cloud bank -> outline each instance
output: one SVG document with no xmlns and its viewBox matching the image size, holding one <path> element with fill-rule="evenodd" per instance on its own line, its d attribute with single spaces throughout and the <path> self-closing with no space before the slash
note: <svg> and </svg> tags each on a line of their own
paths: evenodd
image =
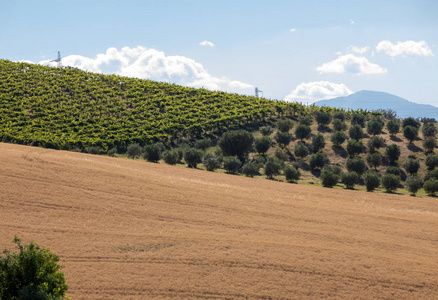
<svg viewBox="0 0 438 300">
<path fill-rule="evenodd" d="M 91 58 L 78 55 L 72 55 L 62 58 L 63 65 L 75 67 L 87 71 L 106 74 L 117 74 L 117 75 L 175 83 L 181 85 L 199 88 L 202 87 L 212 90 L 218 90 L 231 92 L 248 94 L 253 92 L 253 86 L 247 83 L 230 79 L 226 77 L 215 77 L 206 71 L 203 65 L 190 58 L 183 56 L 168 56 L 163 52 L 155 49 L 151 49 L 141 46 L 134 47 L 136 48 L 125 47 L 119 50 L 115 48 L 110 48 L 104 53 L 98 54 L 95 58 Z M 52 62 L 45 60 L 38 63 L 45 65 L 56 66 L 56 62 Z"/>
<path fill-rule="evenodd" d="M 312 103 L 319 100 L 329 99 L 338 97 L 343 96 L 347 96 L 353 93 L 345 84 L 339 84 L 326 81 L 315 81 L 313 82 L 301 83 L 284 98 L 285 101 L 290 102 L 295 101 L 305 103 Z"/>
<path fill-rule="evenodd" d="M 404 57 L 405 56 L 433 56 L 432 50 L 429 47 L 425 41 L 416 42 L 411 40 L 410 41 L 400 42 L 400 41 L 395 44 L 387 40 L 380 42 L 376 47 L 377 52 L 383 52 L 388 55 L 392 57 L 400 56 Z"/>
<path fill-rule="evenodd" d="M 327 73 L 351 73 L 360 75 L 367 74 L 379 74 L 386 73 L 387 69 L 369 61 L 366 57 L 360 57 L 353 54 L 347 54 L 345 55 L 341 55 L 336 59 L 320 66 L 316 69 L 320 74 Z"/>
</svg>

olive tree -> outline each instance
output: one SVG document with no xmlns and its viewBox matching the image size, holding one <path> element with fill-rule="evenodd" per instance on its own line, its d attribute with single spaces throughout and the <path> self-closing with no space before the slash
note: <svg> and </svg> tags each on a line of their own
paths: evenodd
<svg viewBox="0 0 438 300">
<path fill-rule="evenodd" d="M 240 161 L 245 161 L 247 157 L 253 146 L 254 138 L 251 133 L 244 130 L 237 130 L 235 131 L 231 131 L 225 132 L 219 140 L 218 145 L 222 152 L 227 156 L 237 156 Z"/>
</svg>

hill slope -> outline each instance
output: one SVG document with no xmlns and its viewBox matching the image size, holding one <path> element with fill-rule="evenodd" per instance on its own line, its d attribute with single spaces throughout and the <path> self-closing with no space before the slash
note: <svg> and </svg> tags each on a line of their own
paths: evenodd
<svg viewBox="0 0 438 300">
<path fill-rule="evenodd" d="M 26 241 L 31 239 L 51 249 L 60 256 L 70 289 L 67 295 L 73 299 L 222 298 L 323 298 L 356 299 L 388 298 L 397 299 L 433 299 L 438 297 L 437 255 L 438 203 L 435 199 L 328 189 L 261 180 L 128 160 L 0 143 L 0 246 L 11 248 L 14 233 Z"/>
<path fill-rule="evenodd" d="M 419 118 L 426 117 L 438 119 L 438 107 L 422 104 L 415 103 L 394 95 L 388 93 L 371 91 L 366 91 L 364 90 L 345 97 L 340 97 L 332 99 L 317 101 L 315 104 L 319 106 L 328 106 L 355 110 L 360 108 L 368 110 L 389 109 L 394 109 L 397 113 L 398 117 L 403 118 L 412 117 Z"/>
</svg>

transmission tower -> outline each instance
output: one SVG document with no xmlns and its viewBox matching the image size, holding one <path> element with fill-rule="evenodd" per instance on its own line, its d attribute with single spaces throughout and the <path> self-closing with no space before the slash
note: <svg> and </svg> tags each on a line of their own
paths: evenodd
<svg viewBox="0 0 438 300">
<path fill-rule="evenodd" d="M 256 86 L 255 88 L 255 97 L 259 97 L 259 94 L 260 92 L 263 98 L 263 91 L 259 90 Z"/>
<path fill-rule="evenodd" d="M 53 62 L 57 62 L 57 67 L 60 68 L 62 67 L 62 64 L 60 51 L 58 51 L 58 54 L 57 59 L 50 61 Z"/>
</svg>

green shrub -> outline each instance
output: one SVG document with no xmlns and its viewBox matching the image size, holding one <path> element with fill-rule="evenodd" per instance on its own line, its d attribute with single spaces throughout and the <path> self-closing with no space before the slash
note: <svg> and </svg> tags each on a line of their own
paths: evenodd
<svg viewBox="0 0 438 300">
<path fill-rule="evenodd" d="M 380 134 L 384 126 L 384 123 L 381 118 L 375 117 L 367 123 L 367 133 L 371 135 L 376 135 Z"/>
<path fill-rule="evenodd" d="M 411 117 L 410 117 L 403 119 L 402 126 L 403 128 L 407 126 L 413 126 L 417 128 L 417 129 L 420 128 L 421 124 L 420 122 L 415 119 Z"/>
<path fill-rule="evenodd" d="M 333 123 L 333 129 L 336 131 L 345 131 L 347 128 L 347 126 L 343 120 L 338 119 L 334 119 L 332 123 Z"/>
<path fill-rule="evenodd" d="M 380 185 L 380 177 L 378 173 L 373 171 L 366 171 L 364 177 L 364 181 L 367 191 L 372 191 L 379 187 Z"/>
<path fill-rule="evenodd" d="M 298 143 L 294 148 L 294 155 L 297 157 L 302 159 L 303 158 L 309 155 L 309 151 L 308 147 L 304 144 L 302 143 Z"/>
<path fill-rule="evenodd" d="M 317 134 L 312 137 L 312 143 L 311 148 L 312 146 L 312 151 L 316 153 L 325 147 L 325 139 L 323 135 L 321 134 Z"/>
<path fill-rule="evenodd" d="M 107 155 L 111 157 L 116 157 L 117 152 L 117 148 L 115 147 L 112 148 L 107 151 Z"/>
<path fill-rule="evenodd" d="M 418 128 L 409 125 L 403 128 L 403 134 L 405 138 L 409 141 L 409 144 L 413 144 L 412 143 L 418 136 Z"/>
<path fill-rule="evenodd" d="M 100 147 L 94 146 L 90 146 L 92 147 L 88 147 L 87 150 L 88 153 L 91 154 L 97 155 L 100 154 L 101 150 Z"/>
<path fill-rule="evenodd" d="M 145 146 L 144 151 L 143 157 L 149 162 L 157 163 L 161 158 L 161 148 L 159 144 L 157 143 L 153 144 L 152 144 Z"/>
<path fill-rule="evenodd" d="M 285 150 L 284 150 L 280 148 L 276 148 L 275 153 L 274 151 L 274 156 L 279 159 L 283 163 L 289 159 L 289 157 Z"/>
<path fill-rule="evenodd" d="M 386 173 L 387 174 L 392 174 L 400 177 L 402 173 L 402 171 L 399 167 L 395 166 L 391 166 L 387 168 Z"/>
<path fill-rule="evenodd" d="M 424 137 L 435 137 L 436 133 L 437 133 L 437 129 L 433 123 L 425 123 L 422 128 L 422 133 Z"/>
<path fill-rule="evenodd" d="M 142 154 L 142 150 L 141 146 L 137 143 L 136 144 L 132 144 L 128 145 L 127 150 L 127 157 L 133 159 L 139 158 Z"/>
<path fill-rule="evenodd" d="M 257 161 L 249 161 L 245 163 L 242 168 L 242 172 L 245 176 L 250 177 L 252 177 L 258 174 L 261 166 L 260 165 Z"/>
<path fill-rule="evenodd" d="M 438 155 L 431 153 L 432 154 L 428 154 L 426 157 L 425 163 L 428 169 L 428 170 L 432 170 L 436 168 L 438 165 Z"/>
<path fill-rule="evenodd" d="M 277 132 L 274 137 L 274 138 L 279 145 L 284 148 L 288 146 L 292 139 L 292 138 L 291 134 L 287 132 L 277 131 Z"/>
<path fill-rule="evenodd" d="M 411 158 L 410 158 L 405 162 L 404 167 L 405 169 L 408 174 L 413 175 L 417 173 L 420 167 L 420 164 L 418 160 Z"/>
<path fill-rule="evenodd" d="M 287 166 L 286 168 L 285 166 L 284 172 L 286 179 L 287 182 L 295 182 L 299 180 L 301 176 L 301 174 L 297 168 L 291 166 Z"/>
<path fill-rule="evenodd" d="M 382 176 L 382 181 L 381 179 L 382 185 L 386 190 L 388 192 L 394 192 L 398 187 L 400 183 L 400 177 L 396 175 L 392 174 L 386 174 Z"/>
<path fill-rule="evenodd" d="M 266 162 L 264 168 L 264 172 L 267 177 L 271 179 L 273 179 L 274 174 L 275 175 L 279 175 L 282 167 L 282 163 L 278 158 L 274 157 L 269 157 Z"/>
<path fill-rule="evenodd" d="M 311 133 L 311 128 L 307 125 L 301 124 L 297 126 L 295 130 L 295 134 L 296 138 L 300 139 L 301 140 L 307 139 L 309 138 Z"/>
<path fill-rule="evenodd" d="M 210 147 L 212 146 L 212 142 L 210 138 L 204 138 L 206 139 L 201 139 L 196 141 L 194 145 L 195 148 L 198 149 L 205 150 Z"/>
<path fill-rule="evenodd" d="M 184 156 L 184 149 L 183 147 L 179 147 L 174 149 L 175 151 L 178 155 L 178 162 L 181 162 Z"/>
<path fill-rule="evenodd" d="M 359 177 L 357 173 L 353 171 L 351 172 L 347 172 L 342 174 L 342 183 L 345 184 L 348 189 L 353 189 L 355 184 L 357 183 Z"/>
<path fill-rule="evenodd" d="M 310 168 L 313 170 L 319 168 L 317 169 L 322 169 L 326 163 L 327 159 L 327 158 L 323 152 L 319 151 L 316 153 L 311 155 L 309 162 Z"/>
<path fill-rule="evenodd" d="M 434 196 L 437 191 L 438 193 L 438 180 L 434 178 L 431 178 L 424 182 L 423 187 L 426 193 Z"/>
<path fill-rule="evenodd" d="M 347 144 L 347 152 L 351 158 L 351 156 L 354 156 L 360 154 L 364 151 L 364 147 L 362 143 L 356 140 L 349 140 Z"/>
<path fill-rule="evenodd" d="M 267 151 L 268 151 L 272 144 L 272 140 L 267 136 L 263 136 L 260 138 L 256 138 L 254 141 L 254 146 L 257 153 L 261 155 L 265 155 Z"/>
<path fill-rule="evenodd" d="M 253 146 L 254 138 L 251 133 L 244 130 L 238 130 L 232 131 L 225 132 L 219 140 L 218 145 L 225 156 L 237 156 L 240 161 L 245 161 L 247 157 Z"/>
<path fill-rule="evenodd" d="M 51 252 L 50 250 L 32 242 L 27 245 L 22 245 L 21 240 L 16 237 L 13 240 L 17 245 L 18 252 L 12 252 L 6 249 L 3 252 L 3 254 L 0 258 L 0 299 L 31 299 L 35 300 L 58 299 L 63 299 L 68 288 L 64 275 L 60 270 L 64 267 L 58 265 L 59 261 L 59 257 Z"/>
<path fill-rule="evenodd" d="M 350 127 L 348 133 L 349 133 L 349 137 L 352 139 L 358 140 L 358 141 L 362 139 L 364 134 L 361 126 L 356 124 Z"/>
<path fill-rule="evenodd" d="M 375 152 L 377 148 L 378 149 L 382 148 L 386 146 L 386 142 L 385 141 L 382 137 L 378 136 L 373 136 L 368 140 L 367 145 L 368 147 L 370 152 Z"/>
<path fill-rule="evenodd" d="M 293 128 L 294 124 L 292 120 L 288 119 L 280 119 L 282 120 L 278 120 L 276 125 L 277 125 L 278 130 L 285 133 L 289 133 L 289 131 Z"/>
<path fill-rule="evenodd" d="M 304 115 L 299 118 L 299 123 L 305 125 L 309 126 L 312 125 L 313 121 L 313 118 L 309 115 Z"/>
<path fill-rule="evenodd" d="M 366 167 L 365 163 L 363 159 L 359 157 L 354 157 L 352 158 L 348 158 L 346 163 L 346 167 L 349 172 L 355 172 L 360 176 L 365 172 L 366 168 Z"/>
<path fill-rule="evenodd" d="M 264 136 L 270 136 L 273 132 L 273 128 L 270 126 L 263 126 L 259 129 L 261 133 Z"/>
<path fill-rule="evenodd" d="M 315 119 L 319 127 L 324 127 L 330 124 L 332 117 L 330 113 L 331 112 L 317 111 L 314 113 Z"/>
<path fill-rule="evenodd" d="M 370 153 L 366 156 L 366 160 L 369 166 L 377 170 L 377 166 L 378 167 L 382 165 L 382 158 L 381 154 L 376 152 L 377 153 Z"/>
<path fill-rule="evenodd" d="M 397 119 L 390 119 L 386 125 L 388 131 L 392 136 L 398 133 L 399 133 L 400 129 L 400 121 Z"/>
<path fill-rule="evenodd" d="M 237 173 L 242 164 L 242 163 L 237 157 L 231 156 L 233 157 L 227 157 L 225 158 L 223 163 L 224 165 L 224 169 L 228 172 L 233 173 Z"/>
<path fill-rule="evenodd" d="M 339 145 L 343 144 L 347 137 L 343 131 L 337 131 L 331 135 L 331 142 L 336 146 L 341 146 Z"/>
<path fill-rule="evenodd" d="M 427 136 L 429 137 L 425 137 L 423 141 L 423 146 L 424 150 L 428 153 L 433 152 L 436 147 L 436 141 L 435 137 L 431 136 Z"/>
<path fill-rule="evenodd" d="M 177 151 L 173 150 L 167 150 L 163 152 L 162 156 L 165 163 L 171 165 L 175 165 L 177 164 L 179 160 L 178 159 L 179 157 Z"/>
<path fill-rule="evenodd" d="M 425 174 L 424 181 L 426 181 L 432 178 L 434 178 L 438 180 L 438 169 L 434 169 L 434 170 L 429 171 Z"/>
<path fill-rule="evenodd" d="M 342 111 L 336 111 L 333 115 L 333 119 L 335 120 L 337 119 L 341 121 L 345 121 L 345 113 Z"/>
<path fill-rule="evenodd" d="M 203 151 L 199 149 L 193 148 L 187 148 L 184 152 L 184 159 L 186 163 L 187 163 L 189 168 L 197 168 L 197 164 L 198 164 L 202 162 L 203 155 Z"/>
<path fill-rule="evenodd" d="M 417 176 L 409 176 L 406 181 L 406 186 L 407 190 L 413 194 L 415 196 L 417 192 L 417 191 L 421 189 L 423 185 L 422 180 Z"/>
<path fill-rule="evenodd" d="M 340 178 L 340 176 L 334 173 L 331 167 L 331 166 L 328 165 L 324 167 L 321 173 L 320 179 L 323 186 L 326 187 L 331 187 L 335 186 L 338 182 Z"/>
<path fill-rule="evenodd" d="M 210 153 L 206 153 L 203 158 L 203 163 L 206 168 L 207 171 L 213 171 L 221 167 L 222 159 L 222 157 L 218 156 L 213 155 L 215 154 Z"/>
<path fill-rule="evenodd" d="M 356 113 L 352 115 L 351 121 L 351 125 L 356 125 L 356 124 L 362 127 L 363 129 L 365 126 L 365 115 L 360 113 Z"/>
<path fill-rule="evenodd" d="M 386 155 L 391 165 L 392 164 L 396 164 L 400 156 L 401 151 L 399 146 L 395 144 L 391 144 L 386 147 Z"/>
</svg>

